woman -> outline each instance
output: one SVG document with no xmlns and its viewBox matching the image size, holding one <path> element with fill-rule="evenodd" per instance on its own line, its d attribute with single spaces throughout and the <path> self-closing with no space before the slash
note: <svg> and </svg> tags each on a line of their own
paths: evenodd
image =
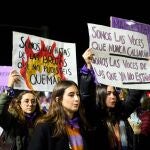
<svg viewBox="0 0 150 150">
<path fill-rule="evenodd" d="M 51 97 L 50 105 L 48 113 L 43 117 L 39 120 L 32 139 L 28 150 L 65 150 L 63 149 L 68 150 L 70 149 L 75 150 L 87 150 L 87 145 L 86 143 L 87 139 L 87 135 L 88 131 L 85 135 L 85 131 L 87 131 L 86 121 L 83 114 L 83 110 L 81 106 L 80 100 L 80 96 L 77 84 L 75 82 L 67 80 L 65 80 L 57 83 L 53 90 Z"/>
<path fill-rule="evenodd" d="M 133 149 L 133 133 L 132 129 L 129 124 L 127 119 L 130 115 L 140 104 L 140 100 L 142 96 L 143 92 L 142 91 L 134 90 L 129 90 L 129 92 L 126 100 L 122 102 L 119 98 L 119 94 L 116 89 L 115 87 L 109 85 L 95 84 L 97 82 L 93 73 L 91 64 L 93 57 L 91 49 L 87 49 L 83 55 L 84 61 L 85 59 L 86 65 L 81 70 L 81 75 L 80 84 L 81 94 L 83 98 L 83 102 L 85 106 L 87 118 L 88 118 L 92 125 L 96 127 L 95 138 L 93 146 L 94 145 L 98 145 L 95 147 L 101 147 L 102 145 L 105 146 L 104 150 L 121 150 L 125 149 L 128 150 Z M 91 114 L 95 114 L 92 117 Z"/>
<path fill-rule="evenodd" d="M 141 121 L 140 131 L 141 131 L 139 135 L 139 143 L 138 148 L 139 148 L 138 150 L 142 149 L 147 150 L 145 149 L 149 149 L 150 145 L 150 91 L 146 91 L 144 95 L 141 102 L 141 107 L 139 111 L 138 112 L 138 116 Z"/>
<path fill-rule="evenodd" d="M 3 140 L 5 144 L 3 145 L 1 143 L 0 148 L 4 149 L 4 145 L 8 146 L 12 147 L 9 149 L 14 150 L 26 150 L 32 134 L 34 128 L 34 124 L 37 118 L 43 114 L 40 109 L 40 106 L 38 102 L 38 98 L 35 92 L 31 91 L 25 91 L 21 92 L 18 96 L 13 97 L 15 93 L 14 92 L 13 88 L 12 88 L 15 82 L 19 82 L 20 78 L 20 77 L 16 71 L 12 71 L 9 76 L 8 82 L 8 86 L 4 93 L 3 92 L 0 96 L 0 126 L 4 129 L 4 133 Z"/>
</svg>

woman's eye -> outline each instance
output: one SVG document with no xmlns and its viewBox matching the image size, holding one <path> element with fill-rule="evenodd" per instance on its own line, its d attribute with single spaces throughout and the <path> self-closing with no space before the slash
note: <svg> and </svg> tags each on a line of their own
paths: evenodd
<svg viewBox="0 0 150 150">
<path fill-rule="evenodd" d="M 107 95 L 109 95 L 113 94 L 115 96 L 118 94 L 115 92 L 108 92 Z"/>
<path fill-rule="evenodd" d="M 36 103 L 36 100 L 32 100 L 32 103 Z"/>
<path fill-rule="evenodd" d="M 112 93 L 108 92 L 107 95 L 110 95 Z"/>
<path fill-rule="evenodd" d="M 28 101 L 24 101 L 24 103 L 28 103 Z"/>
<path fill-rule="evenodd" d="M 78 93 L 75 95 L 80 96 L 80 94 Z"/>
</svg>

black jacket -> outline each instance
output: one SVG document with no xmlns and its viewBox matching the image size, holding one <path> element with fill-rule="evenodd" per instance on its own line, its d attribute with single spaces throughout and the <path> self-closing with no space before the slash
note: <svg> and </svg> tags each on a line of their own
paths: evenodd
<svg viewBox="0 0 150 150">
<path fill-rule="evenodd" d="M 81 98 L 85 108 L 87 120 L 90 122 L 93 127 L 93 128 L 95 131 L 93 133 L 93 139 L 91 142 L 94 147 L 94 148 L 104 150 L 108 150 L 109 148 L 108 135 L 107 137 L 108 132 L 108 128 L 107 126 L 105 113 L 102 111 L 100 107 L 96 105 L 96 84 L 95 84 L 93 79 L 92 74 L 88 73 L 90 74 L 81 74 L 80 79 L 80 86 Z M 133 133 L 132 129 L 127 120 L 127 119 L 130 115 L 135 109 L 137 107 L 140 105 L 140 100 L 144 92 L 145 91 L 139 90 L 130 90 L 129 94 L 126 100 L 124 101 L 119 101 L 117 104 L 117 114 L 115 114 L 118 119 L 119 117 L 119 120 L 123 120 L 125 122 L 125 126 L 127 135 L 128 146 L 128 150 L 133 149 Z"/>
<path fill-rule="evenodd" d="M 27 150 L 27 147 L 30 140 L 29 132 L 29 128 L 27 123 L 23 123 L 19 121 L 16 113 L 12 111 L 13 112 L 8 112 L 8 106 L 11 100 L 11 98 L 7 96 L 7 94 L 6 93 L 2 93 L 1 95 L 0 93 L 0 125 L 4 130 L 5 131 L 4 138 L 4 144 L 7 145 L 5 144 L 11 145 L 12 149 L 13 150 Z M 42 112 L 41 114 L 37 114 L 33 120 L 32 121 L 34 122 L 38 116 L 42 115 Z M 32 136 L 33 128 L 30 128 L 30 132 Z M 1 144 L 0 147 L 1 149 Z"/>
<path fill-rule="evenodd" d="M 69 140 L 67 135 L 66 135 L 59 137 L 52 137 L 53 125 L 51 125 L 47 123 L 43 123 L 36 126 L 35 131 L 30 144 L 28 150 L 70 150 L 71 148 L 69 146 Z M 83 150 L 87 150 L 86 145 L 85 138 L 84 140 L 84 136 L 82 133 L 85 149 Z"/>
</svg>

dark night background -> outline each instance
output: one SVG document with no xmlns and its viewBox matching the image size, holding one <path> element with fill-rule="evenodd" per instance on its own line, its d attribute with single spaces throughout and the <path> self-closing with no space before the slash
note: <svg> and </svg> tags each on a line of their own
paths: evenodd
<svg viewBox="0 0 150 150">
<path fill-rule="evenodd" d="M 130 7 L 130 12 L 127 6 L 129 5 L 124 5 L 124 10 L 122 5 L 119 10 L 117 5 L 116 7 L 111 6 L 110 12 L 116 12 L 116 14 L 112 13 L 108 13 L 108 8 L 104 5 L 98 5 L 97 8 L 95 3 L 93 9 L 83 6 L 83 11 L 81 5 L 73 6 L 74 4 L 72 3 L 70 8 L 69 6 L 63 7 L 56 5 L 52 5 L 49 1 L 48 6 L 44 5 L 41 9 L 33 7 L 28 4 L 22 8 L 17 5 L 17 7 L 11 8 L 8 12 L 0 10 L 0 43 L 1 49 L 0 47 L 1 54 L 0 61 L 0 65 L 11 66 L 12 64 L 12 31 L 16 31 L 28 34 L 39 36 L 46 38 L 64 42 L 76 43 L 77 61 L 78 69 L 83 65 L 82 54 L 88 47 L 89 43 L 88 30 L 87 23 L 93 23 L 101 25 L 110 26 L 110 16 L 122 18 L 132 20 L 143 23 L 150 24 L 150 18 L 148 13 L 142 14 L 138 8 L 134 8 Z M 135 15 L 131 15 L 133 11 Z M 125 15 L 120 14 L 124 12 Z M 139 11 L 140 13 L 135 13 Z M 101 8 L 105 6 L 105 8 Z"/>
</svg>

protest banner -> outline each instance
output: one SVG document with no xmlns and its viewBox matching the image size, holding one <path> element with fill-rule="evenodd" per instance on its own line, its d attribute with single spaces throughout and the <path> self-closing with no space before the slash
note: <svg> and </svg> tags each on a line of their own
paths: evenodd
<svg viewBox="0 0 150 150">
<path fill-rule="evenodd" d="M 12 68 L 11 66 L 0 66 L 0 93 L 5 89 L 5 85 L 6 87 L 8 83 L 8 77 L 10 72 Z"/>
<path fill-rule="evenodd" d="M 134 31 L 142 33 L 146 35 L 147 35 L 147 36 L 149 47 L 150 49 L 150 25 L 148 24 L 143 23 L 132 20 L 125 19 L 111 16 L 110 19 L 110 23 L 111 27 L 122 29 Z"/>
<path fill-rule="evenodd" d="M 31 90 L 42 91 L 52 91 L 53 88 L 56 83 L 61 80 L 67 80 L 67 79 L 75 81 L 77 84 L 77 73 L 76 52 L 76 48 L 74 43 L 70 43 L 62 42 L 50 39 L 46 39 L 41 37 L 36 36 L 17 32 L 13 32 L 13 48 L 12 63 L 13 69 L 17 70 L 20 75 L 22 76 L 21 83 L 15 85 L 16 90 L 17 89 Z"/>
<path fill-rule="evenodd" d="M 103 84 L 110 85 L 122 88 L 139 89 L 149 89 L 150 79 L 150 63 L 148 58 L 149 56 L 149 49 L 148 45 L 147 36 L 143 34 L 136 32 L 125 30 L 114 28 L 89 23 L 88 25 L 89 33 L 89 47 L 93 49 L 94 57 L 92 64 L 96 77 L 96 78 L 98 82 Z"/>
</svg>

